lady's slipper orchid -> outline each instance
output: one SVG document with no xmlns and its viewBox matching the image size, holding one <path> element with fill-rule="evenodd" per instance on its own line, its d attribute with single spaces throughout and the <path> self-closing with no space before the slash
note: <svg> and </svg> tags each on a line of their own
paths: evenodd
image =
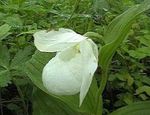
<svg viewBox="0 0 150 115">
<path fill-rule="evenodd" d="M 64 29 L 62 28 L 57 31 L 51 30 L 53 31 L 49 31 L 49 32 L 45 30 L 37 32 L 34 35 L 34 42 L 37 49 L 43 52 L 57 52 L 56 56 L 49 61 L 45 66 L 43 70 L 42 77 L 43 83 L 44 85 L 50 93 L 57 95 L 72 95 L 76 94 L 80 92 L 80 105 L 81 105 L 89 89 L 90 85 L 91 84 L 93 75 L 96 70 L 98 63 L 98 49 L 96 45 L 92 40 L 87 38 L 87 37 L 80 35 L 69 29 Z"/>
</svg>

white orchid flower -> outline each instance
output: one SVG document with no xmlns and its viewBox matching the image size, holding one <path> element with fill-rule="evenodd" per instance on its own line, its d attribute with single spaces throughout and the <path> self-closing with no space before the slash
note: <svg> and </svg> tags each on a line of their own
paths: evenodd
<svg viewBox="0 0 150 115">
<path fill-rule="evenodd" d="M 57 52 L 56 56 L 49 61 L 45 66 L 43 70 L 42 77 L 43 83 L 44 85 L 50 93 L 57 95 L 72 95 L 76 94 L 80 92 L 80 104 L 78 105 L 81 105 L 89 89 L 90 85 L 91 84 L 93 75 L 97 68 L 98 64 L 98 49 L 95 43 L 90 39 L 86 37 L 76 33 L 70 29 L 66 29 L 62 28 L 57 31 L 52 30 L 52 31 L 47 32 L 49 31 L 44 30 L 37 32 L 34 35 L 34 43 L 38 50 L 42 52 Z"/>
</svg>

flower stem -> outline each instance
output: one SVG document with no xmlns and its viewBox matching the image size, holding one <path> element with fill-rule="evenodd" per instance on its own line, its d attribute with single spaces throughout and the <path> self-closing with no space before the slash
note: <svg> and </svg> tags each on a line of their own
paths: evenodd
<svg viewBox="0 0 150 115">
<path fill-rule="evenodd" d="M 97 98 L 96 102 L 95 111 L 95 115 L 102 115 L 103 109 L 103 99 L 102 94 L 105 88 L 107 82 L 108 76 L 107 77 L 108 69 L 108 65 L 104 68 L 102 68 L 101 80 L 99 89 L 98 90 L 96 100 Z M 87 37 L 88 37 L 94 40 L 98 40 L 101 44 L 102 45 L 104 45 L 105 44 L 103 40 L 103 36 L 100 35 L 100 34 L 93 32 L 88 32 L 83 35 Z"/>
<path fill-rule="evenodd" d="M 97 41 L 97 40 L 102 44 L 100 45 L 104 45 L 103 36 L 97 33 L 93 32 L 88 32 L 83 35 L 90 38 L 93 40 Z"/>
<path fill-rule="evenodd" d="M 106 70 L 102 70 L 102 74 L 101 79 L 100 86 L 98 90 L 97 97 L 96 111 L 96 114 L 94 115 L 102 115 L 103 109 L 103 101 L 102 94 L 104 90 L 107 83 L 108 76 L 107 75 L 107 71 L 108 73 L 107 68 Z"/>
</svg>

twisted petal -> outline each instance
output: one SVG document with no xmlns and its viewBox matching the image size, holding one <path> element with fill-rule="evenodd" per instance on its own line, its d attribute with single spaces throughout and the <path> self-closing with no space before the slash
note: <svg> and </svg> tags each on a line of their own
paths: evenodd
<svg viewBox="0 0 150 115">
<path fill-rule="evenodd" d="M 79 34 L 78 34 L 73 31 L 69 29 L 66 29 L 62 28 L 57 31 L 54 31 L 54 30 L 47 32 L 49 31 L 44 30 L 37 32 L 34 34 L 34 43 L 38 50 L 42 51 L 43 52 L 53 52 L 62 51 L 67 48 L 71 47 L 75 45 L 81 41 L 87 38 L 83 36 Z"/>
<path fill-rule="evenodd" d="M 82 57 L 83 62 L 82 60 L 82 62 L 84 66 L 83 70 L 82 71 L 82 82 L 80 90 L 80 107 L 88 91 L 92 81 L 92 77 L 93 77 L 95 71 L 96 71 L 98 64 L 98 49 L 96 45 L 92 40 L 88 39 L 89 40 L 85 40 L 80 43 L 80 49 Z"/>
</svg>

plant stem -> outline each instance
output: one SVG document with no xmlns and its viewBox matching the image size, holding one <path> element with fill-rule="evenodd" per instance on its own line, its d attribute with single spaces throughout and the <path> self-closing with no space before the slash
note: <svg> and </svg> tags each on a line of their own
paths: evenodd
<svg viewBox="0 0 150 115">
<path fill-rule="evenodd" d="M 28 115 L 28 107 L 27 109 L 26 104 L 24 100 L 24 96 L 20 88 L 16 82 L 15 81 L 14 79 L 13 81 L 16 86 L 18 92 L 23 105 L 24 113 L 24 114 Z"/>
<path fill-rule="evenodd" d="M 81 1 L 82 0 L 76 0 L 75 3 L 74 8 L 69 18 L 66 22 L 65 25 L 67 25 L 70 21 L 72 18 L 74 14 L 78 8 Z"/>
<path fill-rule="evenodd" d="M 1 90 L 0 93 L 0 111 L 1 115 L 3 115 L 3 108 L 2 101 Z"/>
<path fill-rule="evenodd" d="M 98 90 L 96 103 L 95 111 L 96 111 L 95 115 L 102 115 L 103 109 L 103 103 L 102 94 L 105 88 L 107 82 L 108 76 L 107 77 L 108 69 L 108 64 L 105 69 L 104 67 L 102 70 L 101 79 L 100 86 Z M 102 38 L 104 38 L 102 36 L 97 33 L 93 32 L 88 32 L 83 35 L 86 36 L 90 38 L 94 38 L 99 40 L 102 45 L 104 45 L 104 42 Z"/>
<path fill-rule="evenodd" d="M 100 85 L 97 95 L 97 99 L 96 110 L 96 114 L 94 115 L 102 115 L 103 109 L 103 101 L 102 94 L 104 90 L 107 83 L 108 76 L 107 75 L 107 71 L 108 73 L 107 68 L 106 70 L 102 70 L 102 73 Z"/>
</svg>

